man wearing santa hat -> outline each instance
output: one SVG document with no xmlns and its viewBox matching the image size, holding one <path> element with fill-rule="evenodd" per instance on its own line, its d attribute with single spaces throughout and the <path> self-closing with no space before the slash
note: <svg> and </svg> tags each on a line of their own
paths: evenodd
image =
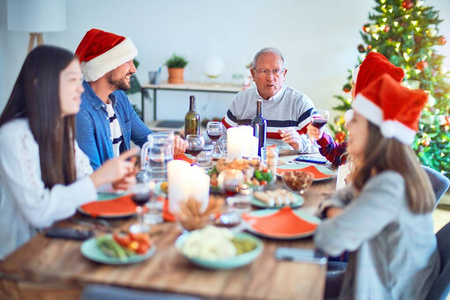
<svg viewBox="0 0 450 300">
<path fill-rule="evenodd" d="M 107 160 L 118 156 L 122 152 L 130 148 L 130 140 L 141 147 L 147 140 L 147 136 L 153 132 L 138 117 L 124 92 L 130 88 L 130 78 L 136 71 L 133 60 L 139 53 L 130 38 L 96 29 L 91 29 L 86 34 L 76 50 L 76 54 L 79 58 L 84 76 L 82 102 L 76 120 L 76 138 L 81 149 L 89 156 L 91 164 L 94 170 Z M 176 135 L 174 142 L 174 156 L 181 154 L 186 150 L 186 143 Z"/>
</svg>

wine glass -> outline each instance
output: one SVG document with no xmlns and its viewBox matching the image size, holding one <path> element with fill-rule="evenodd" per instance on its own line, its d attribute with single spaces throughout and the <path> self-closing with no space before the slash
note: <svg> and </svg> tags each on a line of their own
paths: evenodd
<svg viewBox="0 0 450 300">
<path fill-rule="evenodd" d="M 311 112 L 310 120 L 312 125 L 318 129 L 320 130 L 322 127 L 326 125 L 329 119 L 329 112 L 328 110 L 320 109 L 313 109 Z M 316 141 L 312 138 L 311 137 L 311 142 L 315 142 Z"/>
<path fill-rule="evenodd" d="M 240 188 L 241 186 L 244 182 L 244 175 L 242 171 L 241 170 L 233 169 L 226 169 L 222 171 L 221 171 L 219 175 L 218 176 L 218 185 L 220 190 L 228 196 L 233 196 L 240 192 Z"/>
<path fill-rule="evenodd" d="M 218 151 L 217 146 L 217 141 L 222 135 L 222 130 L 223 130 L 221 122 L 213 121 L 211 121 L 207 123 L 207 127 L 206 128 L 208 137 L 210 138 L 213 145 L 213 158 L 219 158 L 220 156 L 220 151 Z"/>
<path fill-rule="evenodd" d="M 191 155 L 193 156 L 193 164 L 197 164 L 197 156 L 203 149 L 205 145 L 205 141 L 203 135 L 192 134 L 186 136 L 186 141 L 188 144 L 186 152 Z"/>
<path fill-rule="evenodd" d="M 137 184 L 130 188 L 131 197 L 134 202 L 137 206 L 136 205 L 136 210 L 138 217 L 138 222 L 131 225 L 129 229 L 131 233 L 147 233 L 150 231 L 150 227 L 144 223 L 143 216 L 143 207 L 150 199 L 152 195 L 153 191 L 155 185 L 153 181 L 149 179 L 148 175 L 140 178 Z"/>
<path fill-rule="evenodd" d="M 220 191 L 227 196 L 226 201 L 227 205 L 226 212 L 221 215 L 219 219 L 220 223 L 219 227 L 220 226 L 231 227 L 238 225 L 241 221 L 240 215 L 237 212 L 233 207 L 240 198 L 238 195 L 242 189 L 249 190 L 248 185 L 244 184 L 244 175 L 241 170 L 233 169 L 224 169 L 218 176 L 218 184 Z"/>
</svg>

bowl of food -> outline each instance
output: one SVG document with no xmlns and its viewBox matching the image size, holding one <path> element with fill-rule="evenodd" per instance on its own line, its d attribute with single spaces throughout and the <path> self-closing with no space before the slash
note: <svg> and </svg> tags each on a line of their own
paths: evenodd
<svg viewBox="0 0 450 300">
<path fill-rule="evenodd" d="M 282 178 L 283 182 L 287 188 L 294 192 L 299 192 L 297 193 L 303 194 L 305 189 L 309 187 L 312 183 L 314 178 L 314 175 L 310 172 L 298 170 L 294 170 L 292 171 L 287 171 L 283 173 Z"/>
<path fill-rule="evenodd" d="M 202 229 L 183 234 L 176 240 L 175 245 L 179 252 L 194 264 L 209 269 L 231 269 L 241 267 L 250 263 L 256 259 L 261 253 L 263 249 L 263 244 L 261 240 L 254 236 L 246 233 L 234 233 L 230 230 L 226 228 L 219 228 L 212 226 L 208 226 Z"/>
</svg>

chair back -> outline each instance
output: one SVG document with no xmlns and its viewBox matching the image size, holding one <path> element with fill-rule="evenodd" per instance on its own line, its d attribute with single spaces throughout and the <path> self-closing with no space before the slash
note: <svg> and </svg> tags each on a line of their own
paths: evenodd
<svg viewBox="0 0 450 300">
<path fill-rule="evenodd" d="M 201 298 L 186 295 L 169 293 L 160 292 L 156 292 L 146 291 L 128 288 L 107 285 L 93 284 L 87 286 L 83 289 L 81 299 L 84 300 L 142 300 L 153 299 L 172 300 L 201 300 Z"/>
<path fill-rule="evenodd" d="M 431 168 L 422 165 L 423 168 L 429 178 L 434 192 L 436 197 L 436 203 L 435 208 L 439 203 L 439 202 L 444 194 L 448 189 L 450 185 L 450 181 L 447 177 Z"/>
<path fill-rule="evenodd" d="M 437 243 L 438 250 L 440 255 L 441 265 L 439 276 L 433 285 L 429 294 L 426 300 L 445 300 L 449 296 L 450 290 L 450 221 L 440 230 L 436 233 Z"/>
</svg>

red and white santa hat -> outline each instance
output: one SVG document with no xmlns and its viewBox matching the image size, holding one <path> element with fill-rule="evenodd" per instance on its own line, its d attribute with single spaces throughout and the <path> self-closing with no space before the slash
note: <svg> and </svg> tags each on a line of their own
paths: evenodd
<svg viewBox="0 0 450 300">
<path fill-rule="evenodd" d="M 355 94 L 357 94 L 362 90 L 367 87 L 370 83 L 377 79 L 383 74 L 387 74 L 389 75 L 398 82 L 402 82 L 404 75 L 404 70 L 394 65 L 383 55 L 379 53 L 375 52 L 370 52 L 366 57 L 362 63 L 354 70 L 352 75 L 354 83 Z"/>
<path fill-rule="evenodd" d="M 85 35 L 79 45 L 75 53 L 78 57 L 81 63 L 81 66 L 85 81 L 96 81 L 106 73 L 127 62 L 135 58 L 138 54 L 137 49 L 130 38 L 125 37 L 97 29 L 91 29 Z"/>
<path fill-rule="evenodd" d="M 414 141 L 415 135 L 417 130 L 421 112 L 427 101 L 428 95 L 422 90 L 412 90 L 400 85 L 397 81 L 387 74 L 384 74 L 369 85 L 356 96 L 352 104 L 353 109 L 364 116 L 372 123 L 380 127 L 380 131 L 385 138 L 394 138 L 405 144 L 410 145 Z"/>
</svg>

